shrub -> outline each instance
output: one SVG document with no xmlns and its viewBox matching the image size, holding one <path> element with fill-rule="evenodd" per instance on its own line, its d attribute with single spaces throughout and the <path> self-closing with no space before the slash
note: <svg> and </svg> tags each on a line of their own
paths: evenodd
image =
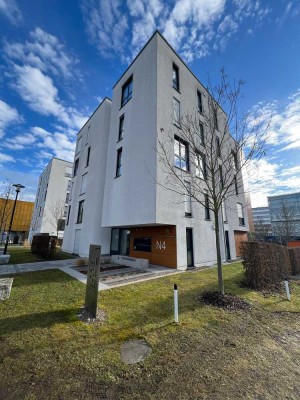
<svg viewBox="0 0 300 400">
<path fill-rule="evenodd" d="M 290 260 L 291 264 L 292 274 L 295 275 L 300 273 L 300 247 L 296 248 L 288 248 Z"/>
<path fill-rule="evenodd" d="M 83 258 L 79 258 L 81 259 L 77 259 L 76 262 L 76 267 L 83 267 L 88 265 L 88 260 Z"/>
<path fill-rule="evenodd" d="M 55 252 L 56 246 L 56 236 L 52 236 L 40 234 L 41 235 L 34 235 L 33 238 L 31 246 L 31 252 L 40 256 L 43 258 L 51 258 Z"/>
<path fill-rule="evenodd" d="M 287 247 L 271 243 L 257 242 L 242 242 L 241 249 L 243 260 L 243 264 L 245 271 L 245 282 L 246 286 L 257 289 L 271 289 L 280 285 L 281 281 L 291 275 L 291 268 L 290 259 Z"/>
</svg>

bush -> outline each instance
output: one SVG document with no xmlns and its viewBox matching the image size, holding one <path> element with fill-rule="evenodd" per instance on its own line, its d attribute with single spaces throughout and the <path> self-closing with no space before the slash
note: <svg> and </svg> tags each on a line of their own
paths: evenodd
<svg viewBox="0 0 300 400">
<path fill-rule="evenodd" d="M 84 267 L 88 265 L 88 259 L 80 258 L 76 260 L 76 267 Z"/>
<path fill-rule="evenodd" d="M 300 273 L 300 248 L 288 248 L 291 265 L 292 274 L 295 275 Z"/>
<path fill-rule="evenodd" d="M 55 253 L 56 245 L 56 236 L 52 236 L 40 234 L 41 235 L 34 235 L 33 238 L 31 246 L 31 252 L 40 256 L 43 258 L 47 259 L 52 258 L 53 254 Z"/>
<path fill-rule="evenodd" d="M 283 279 L 291 275 L 291 267 L 289 253 L 287 247 L 271 243 L 257 242 L 242 242 L 241 249 L 243 260 L 243 264 L 245 271 L 245 285 L 259 290 L 264 289 L 271 289 L 279 286 Z"/>
</svg>

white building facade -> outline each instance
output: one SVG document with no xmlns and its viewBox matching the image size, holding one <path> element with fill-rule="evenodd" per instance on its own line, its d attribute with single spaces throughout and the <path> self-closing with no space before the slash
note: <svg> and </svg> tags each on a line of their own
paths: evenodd
<svg viewBox="0 0 300 400">
<path fill-rule="evenodd" d="M 43 172 L 40 176 L 37 191 L 31 224 L 29 234 L 29 241 L 31 242 L 34 235 L 40 233 L 47 233 L 56 236 L 57 234 L 57 225 L 58 219 L 65 220 L 68 209 L 68 199 L 71 186 L 71 178 L 73 175 L 73 163 L 53 157 Z M 63 229 L 64 222 L 61 220 L 57 238 L 62 239 L 64 233 Z"/>
<path fill-rule="evenodd" d="M 208 95 L 204 87 L 160 34 L 156 32 L 141 51 L 113 88 L 112 100 L 105 98 L 86 124 L 78 134 L 76 155 L 74 161 L 74 174 L 62 250 L 87 257 L 90 244 L 101 244 L 103 254 L 118 254 L 131 257 L 148 259 L 151 264 L 183 269 L 189 266 L 213 265 L 216 261 L 216 251 L 213 213 L 199 204 L 192 202 L 188 204 L 171 191 L 167 190 L 159 182 L 165 182 L 165 173 L 157 150 L 159 142 L 164 140 L 164 132 L 170 132 L 174 127 L 174 116 L 198 109 L 198 94 L 201 93 L 204 113 Z M 234 259 L 239 255 L 237 247 L 241 240 L 246 239 L 248 227 L 245 196 L 241 193 L 226 200 L 225 210 L 222 214 L 221 240 L 223 260 Z M 188 144 L 183 144 L 177 135 L 174 139 L 174 146 L 168 155 L 170 159 L 180 163 L 189 162 L 176 153 L 188 153 Z M 180 88 L 174 89 L 174 67 L 180 83 Z"/>
</svg>

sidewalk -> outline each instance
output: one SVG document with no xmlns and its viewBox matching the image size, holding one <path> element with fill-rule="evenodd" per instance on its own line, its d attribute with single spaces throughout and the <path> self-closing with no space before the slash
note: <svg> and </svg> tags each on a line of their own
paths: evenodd
<svg viewBox="0 0 300 400">
<path fill-rule="evenodd" d="M 75 267 L 77 259 L 66 259 L 68 260 L 47 261 L 30 263 L 18 264 L 12 264 L 0 265 L 0 276 L 4 275 L 21 273 L 26 272 L 30 272 L 46 270 L 53 269 L 69 267 Z"/>
</svg>

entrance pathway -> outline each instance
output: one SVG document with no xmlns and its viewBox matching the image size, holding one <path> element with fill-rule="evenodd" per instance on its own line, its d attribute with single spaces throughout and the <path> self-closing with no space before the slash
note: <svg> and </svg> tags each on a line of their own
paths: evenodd
<svg viewBox="0 0 300 400">
<path fill-rule="evenodd" d="M 102 272 L 99 282 L 99 291 L 134 283 L 158 278 L 167 275 L 176 274 L 184 272 L 179 270 L 160 266 L 155 266 L 150 264 L 148 268 L 142 269 L 133 267 L 124 269 Z M 76 263 L 77 259 L 67 259 L 69 260 L 48 261 L 22 264 L 0 265 L 0 276 L 9 275 L 13 275 L 21 273 L 47 270 L 54 269 L 59 269 L 64 272 L 83 283 L 86 284 L 87 276 L 76 270 Z"/>
</svg>

